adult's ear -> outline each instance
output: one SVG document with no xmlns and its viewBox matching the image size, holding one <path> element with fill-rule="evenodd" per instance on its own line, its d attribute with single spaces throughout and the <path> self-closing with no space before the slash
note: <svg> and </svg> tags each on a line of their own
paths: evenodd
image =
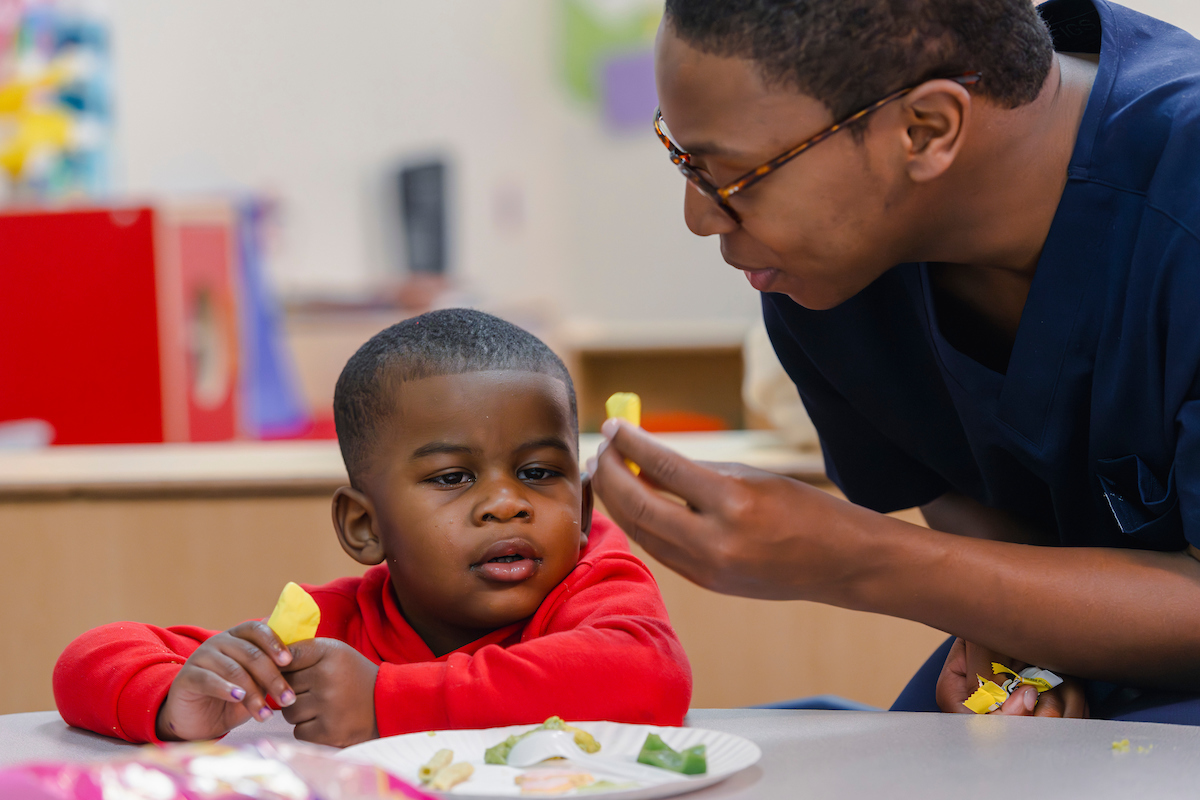
<svg viewBox="0 0 1200 800">
<path fill-rule="evenodd" d="M 591 529 L 594 506 L 594 495 L 590 475 L 585 475 L 582 481 L 582 498 L 581 517 L 580 521 L 581 525 L 581 531 L 585 536 L 589 533 Z"/>
<path fill-rule="evenodd" d="M 909 177 L 916 182 L 928 182 L 944 174 L 955 161 L 963 145 L 971 111 L 972 96 L 966 87 L 952 80 L 938 79 L 922 83 L 902 99 L 904 132 L 902 140 Z"/>
<path fill-rule="evenodd" d="M 358 562 L 365 565 L 373 565 L 381 563 L 385 557 L 381 540 L 375 527 L 375 514 L 372 502 L 361 492 L 349 486 L 344 486 L 336 489 L 332 502 L 332 512 L 333 522 L 340 544 L 347 553 Z"/>
</svg>

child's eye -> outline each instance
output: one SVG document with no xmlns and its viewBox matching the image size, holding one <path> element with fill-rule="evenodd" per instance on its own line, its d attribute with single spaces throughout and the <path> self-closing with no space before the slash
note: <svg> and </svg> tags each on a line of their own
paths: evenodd
<svg viewBox="0 0 1200 800">
<path fill-rule="evenodd" d="M 533 481 L 542 481 L 561 476 L 561 472 L 549 468 L 541 467 L 528 467 L 521 469 L 518 473 L 518 478 L 522 480 Z"/>
<path fill-rule="evenodd" d="M 429 478 L 427 482 L 444 487 L 454 487 L 464 485 L 473 482 L 474 478 L 470 473 L 459 471 L 458 472 L 446 473 Z"/>
</svg>

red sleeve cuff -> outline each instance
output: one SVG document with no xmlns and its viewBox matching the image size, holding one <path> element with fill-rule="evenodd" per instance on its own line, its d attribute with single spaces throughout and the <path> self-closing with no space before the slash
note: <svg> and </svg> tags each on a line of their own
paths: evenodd
<svg viewBox="0 0 1200 800">
<path fill-rule="evenodd" d="M 130 741 L 162 743 L 156 734 L 156 722 L 158 713 L 166 698 L 173 680 L 183 666 L 178 663 L 157 663 L 137 672 L 121 690 L 117 700 L 117 720 L 122 729 L 114 730 L 113 734 Z"/>
<path fill-rule="evenodd" d="M 451 663 L 444 661 L 407 664 L 381 663 L 377 676 L 375 688 L 375 702 L 376 722 L 381 737 L 420 731 L 447 729 L 453 727 L 449 718 L 446 701 L 446 691 Z"/>
</svg>

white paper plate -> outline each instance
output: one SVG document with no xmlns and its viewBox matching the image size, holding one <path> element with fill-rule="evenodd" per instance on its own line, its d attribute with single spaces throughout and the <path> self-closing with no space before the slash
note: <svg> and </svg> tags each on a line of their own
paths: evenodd
<svg viewBox="0 0 1200 800">
<path fill-rule="evenodd" d="M 414 733 L 370 741 L 344 749 L 338 757 L 377 765 L 397 776 L 416 784 L 418 770 L 438 749 L 448 748 L 454 751 L 454 761 L 469 761 L 476 769 L 470 780 L 455 786 L 447 795 L 486 798 L 521 796 L 512 778 L 524 771 L 512 767 L 484 764 L 484 750 L 513 735 L 525 732 L 536 726 L 521 725 L 507 727 Z M 710 786 L 755 763 L 761 758 L 761 750 L 756 744 L 739 736 L 714 730 L 637 725 L 601 721 L 570 723 L 591 733 L 601 745 L 600 755 L 635 761 L 648 733 L 658 733 L 671 748 L 679 750 L 699 744 L 706 744 L 708 771 L 705 775 L 687 776 L 656 785 L 605 792 L 591 791 L 581 795 L 627 800 L 668 797 Z"/>
</svg>

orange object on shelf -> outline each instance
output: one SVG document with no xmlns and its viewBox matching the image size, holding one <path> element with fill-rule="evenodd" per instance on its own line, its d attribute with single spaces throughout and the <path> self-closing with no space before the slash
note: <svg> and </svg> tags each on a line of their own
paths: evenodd
<svg viewBox="0 0 1200 800">
<path fill-rule="evenodd" d="M 692 432 L 720 431 L 729 429 L 725 420 L 718 416 L 691 411 L 678 410 L 676 411 L 664 411 L 644 412 L 642 416 L 642 427 L 647 431 L 657 433 Z"/>
</svg>

